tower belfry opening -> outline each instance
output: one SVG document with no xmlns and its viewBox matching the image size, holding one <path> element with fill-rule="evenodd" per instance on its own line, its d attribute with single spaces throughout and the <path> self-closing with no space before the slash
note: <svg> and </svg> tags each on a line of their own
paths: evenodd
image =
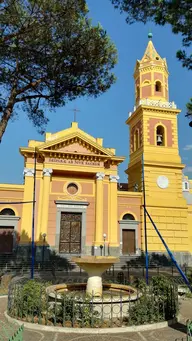
<svg viewBox="0 0 192 341">
<path fill-rule="evenodd" d="M 156 142 L 157 146 L 164 146 L 165 144 L 165 130 L 163 126 L 159 125 L 158 127 L 157 125 L 156 132 Z"/>
<path fill-rule="evenodd" d="M 157 92 L 161 92 L 161 82 L 157 81 L 155 84 L 155 91 Z"/>
</svg>

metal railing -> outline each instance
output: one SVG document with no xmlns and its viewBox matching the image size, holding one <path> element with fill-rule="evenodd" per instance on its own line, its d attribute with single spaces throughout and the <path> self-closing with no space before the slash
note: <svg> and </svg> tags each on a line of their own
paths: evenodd
<svg viewBox="0 0 192 341">
<path fill-rule="evenodd" d="M 103 274 L 103 278 L 105 278 L 109 281 L 117 281 L 120 283 L 132 283 L 135 278 L 145 279 L 145 267 L 142 265 L 130 265 L 128 264 L 118 268 L 115 266 L 113 266 Z M 57 278 L 64 277 L 85 277 L 86 273 L 78 267 L 74 270 L 75 269 L 62 268 L 64 267 L 48 262 L 43 266 L 39 262 L 35 266 L 35 277 L 39 276 L 44 279 L 48 278 L 56 282 Z M 8 291 L 8 287 L 9 283 L 13 277 L 28 276 L 30 272 L 30 262 L 20 267 L 6 267 L 0 276 L 0 296 L 7 295 Z M 163 275 L 167 277 L 173 278 L 176 283 L 181 285 L 184 284 L 181 277 L 173 266 L 171 267 L 158 266 L 154 265 L 155 266 L 149 266 L 149 278 L 158 275 Z M 183 267 L 183 269 L 187 275 L 192 272 L 190 267 Z"/>
<path fill-rule="evenodd" d="M 177 314 L 178 306 L 177 289 L 173 283 L 169 283 L 163 290 L 156 285 L 152 285 L 146 288 L 142 287 L 135 289 L 130 287 L 126 289 L 116 283 L 115 290 L 112 290 L 109 282 L 104 282 L 104 291 L 102 295 L 87 295 L 85 291 L 85 286 L 86 278 L 79 277 L 79 278 L 68 277 L 57 281 L 57 283 L 67 282 L 69 287 L 56 286 L 51 287 L 50 283 L 42 281 L 34 281 L 25 279 L 11 283 L 9 288 L 8 303 L 8 314 L 13 317 L 24 321 L 46 325 L 65 327 L 82 328 L 86 327 L 93 328 L 117 327 L 159 322 L 175 318 Z"/>
</svg>

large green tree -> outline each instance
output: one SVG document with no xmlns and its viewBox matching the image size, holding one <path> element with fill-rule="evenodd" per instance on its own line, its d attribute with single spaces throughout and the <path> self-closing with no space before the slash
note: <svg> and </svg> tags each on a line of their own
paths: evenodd
<svg viewBox="0 0 192 341">
<path fill-rule="evenodd" d="M 112 4 L 122 12 L 126 12 L 126 20 L 129 25 L 135 22 L 141 22 L 145 23 L 152 20 L 155 24 L 160 25 L 170 24 L 172 28 L 173 33 L 178 34 L 179 32 L 182 36 L 182 41 L 184 49 L 177 51 L 177 57 L 182 63 L 183 67 L 185 67 L 189 70 L 192 70 L 192 54 L 186 52 L 190 47 L 192 43 L 192 0 L 128 0 L 111 0 Z M 188 110 L 186 116 L 192 117 L 192 97 L 190 101 L 187 105 Z"/>
<path fill-rule="evenodd" d="M 53 108 L 64 105 L 68 101 L 73 100 L 80 96 L 97 96 L 109 89 L 115 81 L 115 77 L 111 70 L 117 62 L 117 54 L 115 46 L 110 40 L 105 30 L 99 25 L 93 26 L 88 16 L 88 10 L 85 0 L 2 0 L 0 4 L 0 142 L 10 119 L 14 117 L 20 110 L 24 110 L 35 126 L 42 133 L 48 120 L 45 114 L 46 107 Z"/>
</svg>

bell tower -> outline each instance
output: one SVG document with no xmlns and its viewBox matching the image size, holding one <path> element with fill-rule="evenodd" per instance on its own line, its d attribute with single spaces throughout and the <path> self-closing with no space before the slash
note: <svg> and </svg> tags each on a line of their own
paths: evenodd
<svg viewBox="0 0 192 341">
<path fill-rule="evenodd" d="M 126 122 L 129 126 L 130 132 L 130 158 L 127 171 L 128 176 L 128 187 L 130 191 L 138 190 L 142 192 L 142 156 L 144 161 L 145 186 L 146 190 L 146 202 L 148 210 L 155 222 L 159 222 L 158 225 L 166 230 L 165 235 L 168 235 L 167 229 L 173 229 L 170 233 L 170 237 L 175 234 L 174 228 L 183 229 L 182 234 L 183 244 L 188 243 L 186 230 L 187 228 L 187 206 L 182 194 L 182 170 L 184 166 L 179 155 L 178 139 L 177 116 L 180 112 L 175 103 L 169 101 L 168 80 L 168 71 L 166 59 L 161 57 L 157 52 L 152 41 L 152 33 L 148 35 L 149 41 L 147 47 L 141 60 L 137 60 L 134 72 L 135 88 L 135 104 L 133 112 L 128 114 L 129 116 Z M 153 250 L 157 240 L 152 238 L 149 250 Z M 181 245 L 182 252 L 186 250 L 186 245 Z M 178 246 L 171 249 L 178 250 Z M 149 227 L 152 234 L 152 227 Z"/>
</svg>

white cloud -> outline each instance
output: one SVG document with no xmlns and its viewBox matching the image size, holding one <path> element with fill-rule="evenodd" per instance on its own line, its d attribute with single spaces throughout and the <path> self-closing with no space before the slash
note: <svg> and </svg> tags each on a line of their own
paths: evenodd
<svg viewBox="0 0 192 341">
<path fill-rule="evenodd" d="M 185 168 L 184 171 L 187 172 L 192 172 L 192 166 L 189 166 Z"/>
<path fill-rule="evenodd" d="M 192 145 L 187 145 L 182 149 L 187 151 L 189 150 L 192 150 Z"/>
</svg>

